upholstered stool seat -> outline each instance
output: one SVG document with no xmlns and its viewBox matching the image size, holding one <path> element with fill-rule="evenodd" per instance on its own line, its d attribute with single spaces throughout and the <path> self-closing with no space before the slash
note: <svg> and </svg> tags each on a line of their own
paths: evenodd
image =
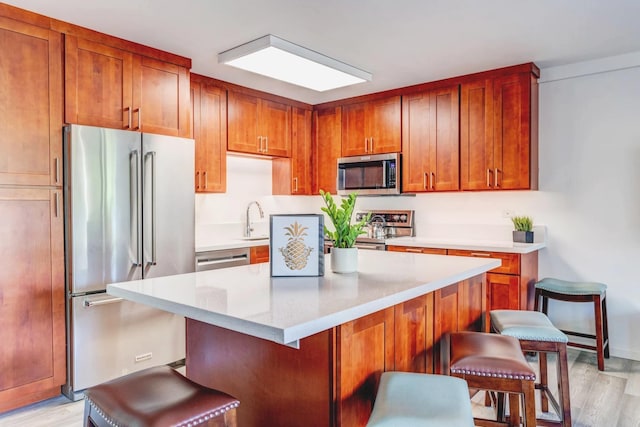
<svg viewBox="0 0 640 427">
<path fill-rule="evenodd" d="M 534 386 L 541 391 L 541 406 L 543 412 L 547 412 L 549 400 L 551 402 L 560 420 L 556 423 L 548 420 L 538 420 L 547 424 L 560 424 L 565 427 L 571 427 L 571 418 L 568 367 L 566 349 L 568 338 L 565 334 L 555 327 L 545 314 L 535 311 L 505 310 L 492 310 L 490 314 L 492 328 L 498 333 L 516 338 L 520 341 L 520 346 L 524 352 L 538 352 L 540 374 L 539 382 Z M 547 355 L 550 351 L 557 354 L 558 401 L 548 388 L 547 361 Z"/>
<path fill-rule="evenodd" d="M 442 375 L 437 375 L 401 372 L 384 372 L 381 378 L 373 410 L 366 427 L 473 427 L 474 423 L 467 385 L 465 381 L 460 379 Z"/>
<path fill-rule="evenodd" d="M 596 351 L 598 368 L 602 372 L 605 368 L 604 359 L 609 357 L 609 345 L 606 300 L 606 285 L 601 283 L 569 281 L 552 278 L 545 278 L 535 284 L 535 310 L 548 314 L 548 300 L 552 299 L 571 302 L 593 303 L 595 318 L 595 334 L 566 330 L 561 331 L 570 336 L 593 339 L 595 340 L 595 346 L 569 340 L 567 345 Z M 542 307 L 540 307 L 540 299 L 542 299 Z"/>
<path fill-rule="evenodd" d="M 509 336 L 476 332 L 459 332 L 448 335 L 448 344 L 443 345 L 443 350 L 449 353 L 443 355 L 446 373 L 466 380 L 470 389 L 477 389 L 502 393 L 509 393 L 510 422 L 501 424 L 496 421 L 502 421 L 498 415 L 498 420 L 475 419 L 475 425 L 517 425 L 520 421 L 520 412 L 518 395 L 522 396 L 523 419 L 525 427 L 532 427 L 536 425 L 534 391 L 535 372 L 527 362 L 522 352 L 518 339 Z"/>
<path fill-rule="evenodd" d="M 174 370 L 166 366 L 160 366 L 136 372 L 90 388 L 85 391 L 86 401 L 85 405 L 84 426 L 125 426 L 129 427 L 172 426 L 196 426 L 200 425 L 219 426 L 236 426 L 235 408 L 239 406 L 239 401 L 228 394 L 202 386 L 193 382 Z"/>
</svg>

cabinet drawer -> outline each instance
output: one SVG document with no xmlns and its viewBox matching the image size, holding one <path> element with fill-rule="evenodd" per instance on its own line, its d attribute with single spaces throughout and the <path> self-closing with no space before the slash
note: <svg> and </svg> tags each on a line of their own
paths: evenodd
<svg viewBox="0 0 640 427">
<path fill-rule="evenodd" d="M 260 263 L 269 262 L 270 252 L 268 244 L 263 246 L 255 246 L 250 248 L 250 263 L 253 264 Z"/>
<path fill-rule="evenodd" d="M 479 257 L 502 259 L 502 266 L 489 271 L 496 273 L 520 275 L 520 254 L 496 252 L 459 250 L 449 249 L 448 251 L 448 255 L 462 256 Z"/>
<path fill-rule="evenodd" d="M 386 248 L 387 251 L 405 252 L 414 253 L 433 254 L 444 255 L 448 254 L 446 249 L 434 248 L 412 247 L 404 246 L 400 246 L 388 245 Z"/>
</svg>

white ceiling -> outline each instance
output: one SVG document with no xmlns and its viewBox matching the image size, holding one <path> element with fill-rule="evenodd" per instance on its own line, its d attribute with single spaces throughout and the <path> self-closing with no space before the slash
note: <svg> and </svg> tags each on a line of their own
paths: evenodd
<svg viewBox="0 0 640 427">
<path fill-rule="evenodd" d="M 640 0 L 634 0 L 253 0 L 8 0 L 9 4 L 193 59 L 192 72 L 313 104 L 396 88 L 531 61 L 543 68 L 640 50 Z M 272 34 L 371 72 L 374 81 L 321 93 L 273 80 L 217 63 L 217 53 L 268 34 Z"/>
</svg>

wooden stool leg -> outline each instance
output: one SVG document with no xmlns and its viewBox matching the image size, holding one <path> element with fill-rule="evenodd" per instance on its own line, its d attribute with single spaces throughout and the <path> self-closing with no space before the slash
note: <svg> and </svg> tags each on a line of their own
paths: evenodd
<svg viewBox="0 0 640 427">
<path fill-rule="evenodd" d="M 520 395 L 515 393 L 508 393 L 509 407 L 509 424 L 508 422 L 509 427 L 516 427 L 520 426 L 520 411 L 519 407 L 520 403 Z"/>
<path fill-rule="evenodd" d="M 534 381 L 523 381 L 523 388 L 524 392 L 523 399 L 523 425 L 526 427 L 536 427 L 535 398 L 535 394 Z"/>
<path fill-rule="evenodd" d="M 539 362 L 540 375 L 540 379 L 541 393 L 540 392 L 541 400 L 541 408 L 542 412 L 548 412 L 549 408 L 548 399 L 547 395 L 546 390 L 548 390 L 548 373 L 547 356 L 546 352 L 538 352 Z"/>
<path fill-rule="evenodd" d="M 561 406 L 563 427 L 571 427 L 571 413 L 570 398 L 569 381 L 567 355 L 567 346 L 563 343 L 558 343 L 557 362 L 557 371 L 558 383 L 559 401 Z"/>
<path fill-rule="evenodd" d="M 595 333 L 596 337 L 596 347 L 598 370 L 603 371 L 605 370 L 604 364 L 603 327 L 603 321 L 602 302 L 599 294 L 594 297 L 595 319 L 595 325 L 596 329 Z"/>
<path fill-rule="evenodd" d="M 606 302 L 606 293 L 602 300 L 602 305 L 603 325 L 603 329 L 604 351 L 604 357 L 609 359 L 609 345 L 608 326 L 608 322 Z"/>
</svg>

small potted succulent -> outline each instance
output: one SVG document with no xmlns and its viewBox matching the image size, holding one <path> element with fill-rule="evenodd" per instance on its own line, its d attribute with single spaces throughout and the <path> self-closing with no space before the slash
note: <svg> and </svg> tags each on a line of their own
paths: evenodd
<svg viewBox="0 0 640 427">
<path fill-rule="evenodd" d="M 532 230 L 533 225 L 533 221 L 531 217 L 527 216 L 515 216 L 511 218 L 511 219 L 515 229 L 513 232 L 513 241 L 521 243 L 533 243 L 534 238 L 534 234 Z"/>
<path fill-rule="evenodd" d="M 348 273 L 357 271 L 357 248 L 354 247 L 356 239 L 359 235 L 366 233 L 365 228 L 369 220 L 370 213 L 357 222 L 352 223 L 352 218 L 357 196 L 355 192 L 342 199 L 340 206 L 335 203 L 331 194 L 320 190 L 325 206 L 320 209 L 327 214 L 333 225 L 334 231 L 329 230 L 325 224 L 324 228 L 325 236 L 334 242 L 331 251 L 331 267 L 333 272 L 340 273 Z"/>
</svg>

